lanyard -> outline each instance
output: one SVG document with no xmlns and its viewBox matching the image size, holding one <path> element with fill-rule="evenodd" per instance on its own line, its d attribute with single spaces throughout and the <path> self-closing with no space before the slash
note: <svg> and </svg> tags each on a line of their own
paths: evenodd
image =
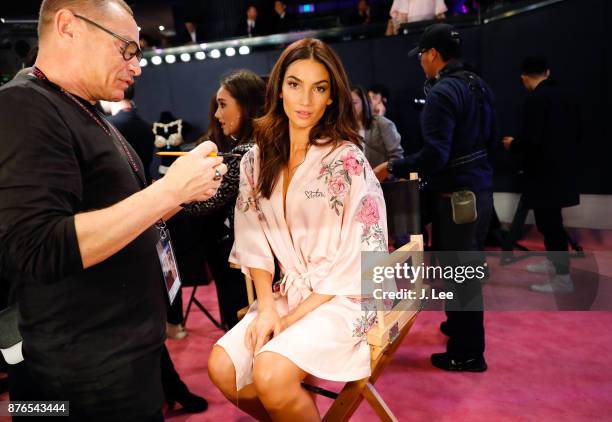
<svg viewBox="0 0 612 422">
<path fill-rule="evenodd" d="M 71 100 L 86 114 L 114 141 L 117 140 L 123 153 L 139 182 L 142 188 L 146 187 L 147 183 L 143 176 L 139 171 L 139 167 L 132 153 L 131 152 L 127 142 L 118 130 L 111 124 L 105 124 L 97 111 L 94 112 L 79 99 L 69 92 L 62 88 L 52 83 L 40 69 L 34 66 L 32 73 L 38 79 L 47 83 L 59 91 L 65 96 Z"/>
<path fill-rule="evenodd" d="M 118 141 L 124 156 L 132 169 L 135 176 L 140 183 L 143 189 L 148 185 L 144 177 L 139 171 L 139 167 L 131 152 L 127 142 L 118 130 L 111 124 L 105 124 L 97 112 L 92 112 L 89 107 L 84 104 L 83 101 L 64 89 L 51 82 L 41 70 L 34 66 L 32 73 L 38 79 L 47 83 L 71 100 L 84 112 L 96 122 L 106 134 L 110 137 L 113 142 Z M 166 238 L 166 224 L 161 218 L 156 224 L 161 238 Z"/>
</svg>

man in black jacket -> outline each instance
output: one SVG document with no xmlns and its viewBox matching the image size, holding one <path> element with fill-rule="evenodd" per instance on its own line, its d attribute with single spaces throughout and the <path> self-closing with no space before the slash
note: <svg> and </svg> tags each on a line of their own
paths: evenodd
<svg viewBox="0 0 612 422">
<path fill-rule="evenodd" d="M 246 16 L 246 20 L 241 20 L 239 25 L 236 31 L 236 36 L 247 37 L 253 37 L 263 35 L 265 31 L 261 26 L 258 17 L 258 10 L 256 6 L 251 4 L 247 7 Z"/>
<path fill-rule="evenodd" d="M 278 0 L 274 2 L 274 11 L 271 24 L 271 33 L 285 33 L 290 32 L 297 29 L 295 20 L 293 16 L 287 12 L 287 5 L 282 1 Z"/>
<path fill-rule="evenodd" d="M 577 156 L 577 144 L 580 134 L 579 108 L 571 95 L 550 78 L 550 72 L 545 57 L 528 57 L 523 61 L 521 78 L 525 87 L 529 92 L 524 105 L 521 134 L 516 139 L 508 136 L 503 138 L 504 147 L 519 156 L 523 161 L 525 182 L 524 199 L 528 207 L 533 209 L 537 228 L 544 237 L 545 247 L 548 252 L 548 259 L 541 263 L 529 265 L 528 270 L 534 272 L 543 272 L 552 275 L 547 283 L 530 285 L 532 290 L 547 293 L 573 292 L 573 284 L 569 274 L 568 238 L 563 225 L 562 208 L 577 205 L 579 201 L 576 177 L 575 157 Z"/>
<path fill-rule="evenodd" d="M 111 115 L 108 119 L 120 132 L 134 149 L 143 164 L 143 168 L 147 182 L 151 183 L 150 166 L 153 156 L 153 152 L 154 136 L 152 130 L 152 125 L 144 120 L 138 113 L 133 101 L 134 93 L 135 95 L 134 85 L 131 85 L 125 92 L 124 100 L 117 102 L 102 102 L 104 106 L 108 107 Z"/>
<path fill-rule="evenodd" d="M 459 61 L 461 50 L 461 36 L 448 24 L 434 24 L 426 29 L 417 47 L 410 53 L 420 57 L 421 65 L 427 77 L 427 100 L 421 115 L 423 146 L 418 152 L 377 166 L 374 170 L 380 180 L 384 180 L 390 173 L 398 177 L 407 177 L 410 172 L 417 172 L 428 183 L 431 199 L 433 249 L 439 252 L 440 266 L 459 266 L 463 263 L 482 265 L 482 254 L 473 251 L 482 251 L 493 206 L 492 189 L 492 168 L 487 157 L 496 136 L 492 93 L 486 83 Z M 447 370 L 481 372 L 486 370 L 482 293 L 479 279 L 463 282 L 449 280 L 448 284 L 455 295 L 454 300 L 446 301 L 447 321 L 441 325 L 441 330 L 448 335 L 447 352 L 431 355 L 433 366 Z M 460 219 L 453 210 L 452 194 L 463 191 L 472 198 L 470 218 Z"/>
</svg>

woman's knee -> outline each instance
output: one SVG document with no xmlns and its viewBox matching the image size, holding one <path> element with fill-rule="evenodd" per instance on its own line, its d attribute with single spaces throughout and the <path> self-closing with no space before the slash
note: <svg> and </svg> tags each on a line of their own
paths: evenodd
<svg viewBox="0 0 612 422">
<path fill-rule="evenodd" d="M 264 352 L 256 356 L 253 368 L 253 382 L 258 395 L 267 407 L 277 405 L 281 406 L 285 402 L 291 399 L 295 392 L 295 388 L 299 388 L 301 381 L 305 374 L 294 364 L 285 357 L 273 352 Z"/>
<path fill-rule="evenodd" d="M 221 391 L 225 396 L 235 395 L 236 391 L 236 385 L 235 368 L 231 359 L 227 353 L 222 347 L 215 345 L 212 350 L 208 362 L 208 373 L 211 380 Z"/>
</svg>

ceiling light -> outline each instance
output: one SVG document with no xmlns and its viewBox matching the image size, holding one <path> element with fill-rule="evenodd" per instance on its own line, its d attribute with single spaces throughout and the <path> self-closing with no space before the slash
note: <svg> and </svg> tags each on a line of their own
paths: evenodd
<svg viewBox="0 0 612 422">
<path fill-rule="evenodd" d="M 206 57 L 205 53 L 203 51 L 199 51 L 195 53 L 195 58 L 198 60 L 204 60 Z"/>
<path fill-rule="evenodd" d="M 151 63 L 154 65 L 160 65 L 162 62 L 162 58 L 159 56 L 153 56 L 151 59 Z"/>
</svg>

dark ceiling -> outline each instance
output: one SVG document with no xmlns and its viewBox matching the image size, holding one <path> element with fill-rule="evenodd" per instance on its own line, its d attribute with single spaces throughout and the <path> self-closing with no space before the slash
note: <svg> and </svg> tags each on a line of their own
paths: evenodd
<svg viewBox="0 0 612 422">
<path fill-rule="evenodd" d="M 177 3 L 177 0 L 127 0 L 127 3 L 132 7 L 137 21 L 144 31 L 151 32 L 157 29 L 161 25 L 168 29 L 173 29 L 174 25 L 172 11 L 172 5 Z M 40 6 L 42 0 L 22 0 L 16 1 L 0 0 L 0 18 L 9 19 L 37 19 Z"/>
<path fill-rule="evenodd" d="M 10 1 L 4 0 L 0 6 L 0 17 L 9 18 L 36 18 L 41 4 L 41 0 L 28 0 Z M 155 0 L 127 0 L 128 4 L 139 7 L 140 6 L 148 4 L 162 4 L 160 3 L 169 4 L 173 2 L 171 1 Z"/>
</svg>

